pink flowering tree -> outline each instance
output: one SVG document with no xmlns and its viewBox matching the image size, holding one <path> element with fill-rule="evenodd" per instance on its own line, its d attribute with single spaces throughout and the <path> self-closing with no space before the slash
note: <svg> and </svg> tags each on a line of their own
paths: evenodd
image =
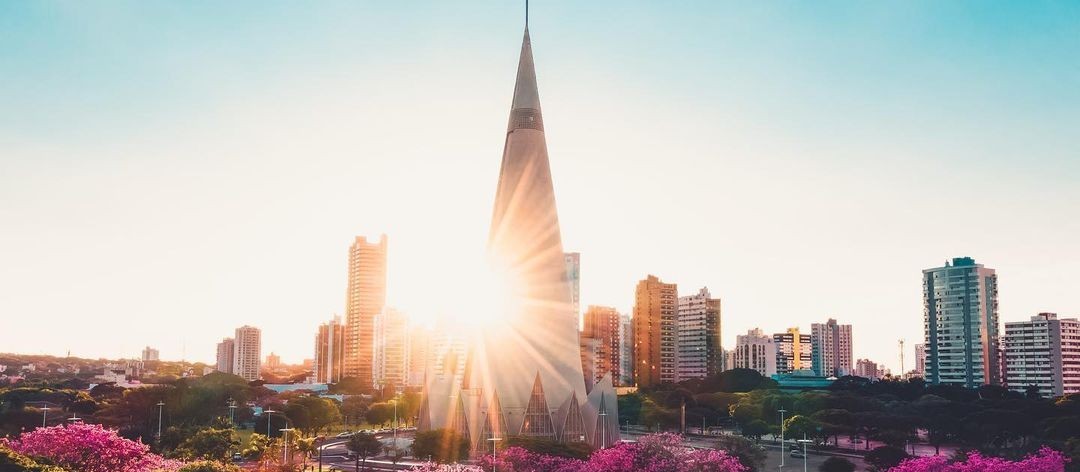
<svg viewBox="0 0 1080 472">
<path fill-rule="evenodd" d="M 970 453 L 965 461 L 957 462 L 951 462 L 943 456 L 933 456 L 909 459 L 892 468 L 889 472 L 1064 472 L 1067 460 L 1063 454 L 1047 447 L 1043 447 L 1036 453 L 1018 461 L 1010 461 L 1002 458 L 988 457 L 983 456 L 977 452 Z"/>
<path fill-rule="evenodd" d="M 496 470 L 510 472 L 626 472 L 631 471 L 658 472 L 744 472 L 748 470 L 736 458 L 721 450 L 689 448 L 683 445 L 679 436 L 672 434 L 659 434 L 643 437 L 638 443 L 624 444 L 594 452 L 586 461 L 534 453 L 518 447 L 507 448 L 494 459 L 489 455 L 480 459 L 480 468 L 490 470 L 494 464 Z"/>
<path fill-rule="evenodd" d="M 84 472 L 112 472 L 116 471 L 137 472 L 153 472 L 177 470 L 181 464 L 175 461 L 164 460 L 161 456 L 151 453 L 148 445 L 120 437 L 116 432 L 97 425 L 79 424 L 41 428 L 23 434 L 14 440 L 0 439 L 7 446 L 14 451 L 27 456 L 47 459 L 62 468 Z"/>
</svg>

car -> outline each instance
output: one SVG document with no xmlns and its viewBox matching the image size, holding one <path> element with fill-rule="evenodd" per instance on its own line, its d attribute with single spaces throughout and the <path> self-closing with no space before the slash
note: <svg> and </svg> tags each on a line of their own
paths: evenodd
<svg viewBox="0 0 1080 472">
<path fill-rule="evenodd" d="M 343 438 L 353 436 L 351 435 L 355 434 L 349 431 L 345 431 L 336 435 L 335 437 L 339 438 Z"/>
<path fill-rule="evenodd" d="M 238 452 L 234 452 L 232 455 L 232 461 L 237 462 L 241 461 L 243 460 L 243 456 Z"/>
<path fill-rule="evenodd" d="M 799 449 L 792 449 L 790 453 L 790 456 L 796 458 L 801 458 L 805 457 L 803 451 Z"/>
</svg>

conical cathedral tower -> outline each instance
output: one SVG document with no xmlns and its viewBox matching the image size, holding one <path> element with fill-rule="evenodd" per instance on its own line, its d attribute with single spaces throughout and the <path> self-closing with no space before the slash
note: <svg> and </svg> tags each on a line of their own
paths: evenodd
<svg viewBox="0 0 1080 472">
<path fill-rule="evenodd" d="M 459 391 L 453 386 L 430 384 L 426 393 L 427 403 L 446 401 L 437 397 L 448 394 L 465 400 L 449 409 L 459 408 L 465 411 L 465 426 L 456 428 L 470 439 L 475 448 L 489 447 L 486 438 L 512 436 L 533 436 L 568 442 L 590 442 L 597 446 L 618 441 L 618 424 L 615 397 L 610 378 L 587 391 L 582 368 L 577 317 L 572 307 L 537 84 L 529 29 L 525 27 L 488 241 L 488 255 L 499 279 L 506 281 L 505 293 L 495 294 L 477 293 L 478 297 L 493 296 L 508 300 L 496 323 L 481 334 L 470 358 L 466 383 Z M 449 412 L 420 419 L 434 429 L 451 423 Z"/>
</svg>

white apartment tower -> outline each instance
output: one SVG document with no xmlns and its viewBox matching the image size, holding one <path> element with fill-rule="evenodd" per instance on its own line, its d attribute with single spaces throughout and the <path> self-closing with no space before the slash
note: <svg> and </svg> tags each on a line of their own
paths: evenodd
<svg viewBox="0 0 1080 472">
<path fill-rule="evenodd" d="M 714 375 L 723 370 L 723 351 L 721 345 L 721 300 L 712 298 L 708 288 L 702 288 L 697 294 L 679 297 L 677 317 L 677 343 L 676 382 Z"/>
<path fill-rule="evenodd" d="M 392 386 L 400 392 L 408 383 L 410 360 L 410 343 L 408 318 L 404 313 L 389 307 L 375 318 L 374 323 L 375 336 L 374 359 L 375 359 L 373 384 L 379 388 Z"/>
<path fill-rule="evenodd" d="M 777 373 L 777 355 L 776 346 L 771 336 L 766 335 L 759 329 L 751 329 L 744 335 L 737 335 L 736 344 L 733 355 L 733 368 L 742 368 L 755 370 L 764 376 L 769 377 Z"/>
<path fill-rule="evenodd" d="M 231 374 L 234 373 L 235 339 L 231 338 L 224 338 L 223 341 L 217 344 L 216 361 L 216 370 L 220 372 Z"/>
<path fill-rule="evenodd" d="M 852 327 L 848 324 L 838 324 L 836 320 L 831 318 L 825 323 L 815 323 L 811 325 L 812 369 L 819 375 L 825 377 L 839 377 L 851 374 L 853 370 L 852 355 Z"/>
<path fill-rule="evenodd" d="M 233 373 L 249 381 L 258 380 L 260 376 L 261 360 L 261 331 L 257 328 L 246 325 L 236 329 L 234 340 L 235 345 L 234 349 L 233 368 Z"/>
<path fill-rule="evenodd" d="M 1005 323 L 1004 349 L 1005 363 L 1005 383 L 1010 390 L 1023 392 L 1030 386 L 1037 386 L 1041 395 L 1058 396 L 1080 392 L 1080 322 L 1076 319 L 1059 319 L 1055 313 L 1040 313 L 1026 321 Z"/>
<path fill-rule="evenodd" d="M 923 270 L 924 338 L 926 349 L 926 381 L 931 384 L 953 384 L 973 388 L 985 384 L 1000 384 L 999 328 L 996 272 L 967 257 L 960 257 L 941 267 Z"/>
</svg>

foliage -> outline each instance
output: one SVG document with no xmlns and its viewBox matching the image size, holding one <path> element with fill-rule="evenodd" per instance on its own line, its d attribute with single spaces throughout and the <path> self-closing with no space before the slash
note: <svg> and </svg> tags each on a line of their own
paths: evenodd
<svg viewBox="0 0 1080 472">
<path fill-rule="evenodd" d="M 365 415 L 365 420 L 369 423 L 375 425 L 384 425 L 393 421 L 394 415 L 394 405 L 389 402 L 381 402 L 370 405 Z"/>
<path fill-rule="evenodd" d="M 357 455 L 357 463 L 362 458 L 366 465 L 367 458 L 377 456 L 382 449 L 381 444 L 374 435 L 365 433 L 352 434 L 345 443 L 347 449 Z"/>
<path fill-rule="evenodd" d="M 714 442 L 714 448 L 725 451 L 730 455 L 736 457 L 743 466 L 747 468 L 747 472 L 756 472 L 764 469 L 765 462 L 767 457 L 764 449 L 760 446 L 754 444 L 742 437 L 733 435 L 722 435 Z"/>
<path fill-rule="evenodd" d="M 270 448 L 272 439 L 265 435 L 257 433 L 253 433 L 248 441 L 248 446 L 241 453 L 244 458 L 251 460 L 261 460 Z"/>
<path fill-rule="evenodd" d="M 0 471 L 9 472 L 65 472 L 61 468 L 50 465 L 40 463 L 24 455 L 18 453 L 12 450 L 4 444 L 0 444 Z"/>
<path fill-rule="evenodd" d="M 150 453 L 148 445 L 122 438 L 114 431 L 106 429 L 99 425 L 73 424 L 72 425 L 41 428 L 23 434 L 15 440 L 3 440 L 6 446 L 14 451 L 27 456 L 44 458 L 64 468 L 87 472 L 112 472 L 122 470 L 128 472 L 149 472 L 163 468 L 167 463 L 162 457 Z"/>
<path fill-rule="evenodd" d="M 510 436 L 507 441 L 507 446 L 512 447 L 518 447 L 530 452 L 561 457 L 579 459 L 587 459 L 593 451 L 592 447 L 585 443 L 578 443 L 558 442 L 553 440 L 523 436 Z"/>
<path fill-rule="evenodd" d="M 856 465 L 847 459 L 840 457 L 834 456 L 826 459 L 819 467 L 819 472 L 854 472 L 856 469 Z"/>
<path fill-rule="evenodd" d="M 724 451 L 716 450 L 698 450 L 683 446 L 679 437 L 672 434 L 658 434 L 643 437 L 636 443 L 624 443 L 612 448 L 597 450 L 586 460 L 582 460 L 534 453 L 518 447 L 510 447 L 500 452 L 494 459 L 489 455 L 482 456 L 480 462 L 481 469 L 493 467 L 497 470 L 520 472 L 624 472 L 629 471 L 660 472 L 744 472 L 748 470 L 733 456 Z"/>
<path fill-rule="evenodd" d="M 230 458 L 232 453 L 240 444 L 235 432 L 231 429 L 204 428 L 195 432 L 184 440 L 176 450 L 178 456 L 188 460 L 197 459 L 224 461 Z"/>
<path fill-rule="evenodd" d="M 1060 472 L 1064 470 L 1067 460 L 1063 454 L 1047 447 L 1043 447 L 1037 453 L 1016 461 L 1009 461 L 1005 459 L 992 457 L 986 457 L 977 452 L 968 453 L 966 460 L 951 463 L 944 456 L 930 456 L 905 460 L 897 466 L 892 468 L 889 472 L 1012 472 L 1016 471 L 1031 472 Z"/>
<path fill-rule="evenodd" d="M 896 466 L 909 457 L 907 453 L 903 450 L 892 446 L 882 446 L 874 449 L 867 453 L 865 457 L 866 462 L 878 470 L 887 470 Z"/>
<path fill-rule="evenodd" d="M 344 417 L 347 425 L 350 421 L 353 423 L 359 424 L 366 414 L 370 404 L 370 401 L 359 395 L 346 396 L 340 408 L 340 414 Z"/>
<path fill-rule="evenodd" d="M 453 463 L 468 457 L 469 451 L 469 444 L 462 436 L 452 430 L 444 429 L 437 429 L 428 431 L 420 431 L 416 433 L 412 446 L 413 456 L 419 459 L 425 459 L 441 463 Z"/>
<path fill-rule="evenodd" d="M 241 472 L 240 468 L 234 465 L 220 462 L 201 460 L 188 463 L 180 467 L 176 472 Z"/>
<path fill-rule="evenodd" d="M 285 407 L 285 415 L 292 420 L 292 426 L 299 429 L 307 435 L 317 435 L 321 431 L 333 424 L 339 423 L 342 419 L 340 411 L 333 400 L 312 396 L 306 396 L 291 400 Z"/>
</svg>

